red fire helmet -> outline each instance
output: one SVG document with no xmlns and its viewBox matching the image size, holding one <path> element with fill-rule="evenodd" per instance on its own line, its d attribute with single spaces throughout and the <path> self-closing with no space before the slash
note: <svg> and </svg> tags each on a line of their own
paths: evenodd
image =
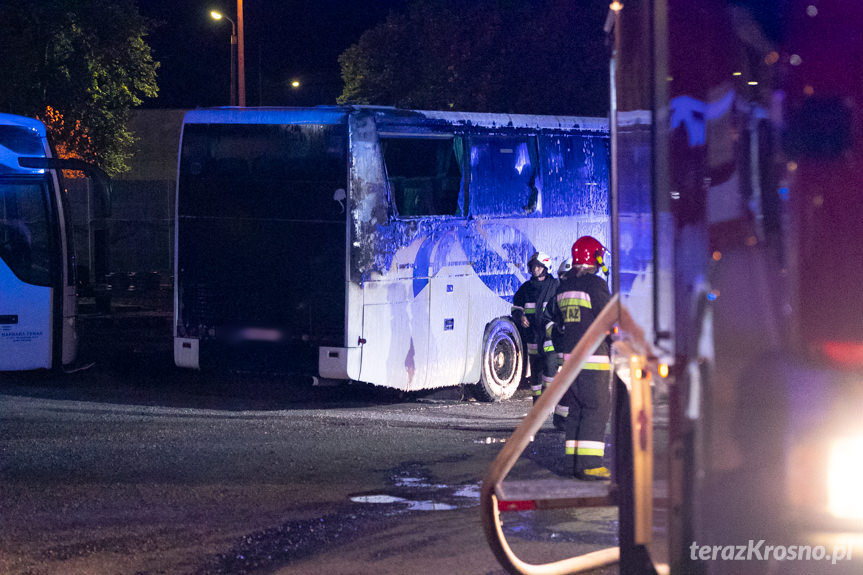
<svg viewBox="0 0 863 575">
<path fill-rule="evenodd" d="M 597 240 L 591 236 L 581 236 L 573 245 L 571 250 L 573 266 L 581 265 L 596 266 L 602 266 L 603 262 L 603 255 L 608 250 Z"/>
</svg>

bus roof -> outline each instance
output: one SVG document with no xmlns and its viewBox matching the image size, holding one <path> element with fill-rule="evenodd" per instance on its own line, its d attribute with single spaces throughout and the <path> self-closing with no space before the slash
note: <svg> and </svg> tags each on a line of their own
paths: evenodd
<svg viewBox="0 0 863 575">
<path fill-rule="evenodd" d="M 284 123 L 297 124 L 339 124 L 344 122 L 350 109 L 337 107 L 297 108 L 286 108 L 271 107 L 249 108 L 224 107 L 222 108 L 198 109 L 187 112 L 184 118 L 184 124 L 197 123 L 231 123 L 254 124 L 280 124 Z"/>
<path fill-rule="evenodd" d="M 50 157 L 50 150 L 48 146 L 46 126 L 40 121 L 32 118 L 4 113 L 0 113 L 0 173 L 33 174 L 40 174 L 45 172 L 41 169 L 22 168 L 17 161 L 21 156 L 40 157 Z"/>
<path fill-rule="evenodd" d="M 378 121 L 390 125 L 442 124 L 454 126 L 477 127 L 485 129 L 508 128 L 547 130 L 570 130 L 608 132 L 608 118 L 569 116 L 556 116 L 415 110 L 408 110 L 389 107 L 363 106 L 320 106 L 313 108 L 281 108 L 277 107 L 243 108 L 230 107 L 192 110 L 185 115 L 184 123 L 220 123 L 273 124 L 280 123 L 303 124 L 342 124 L 349 114 L 363 111 L 374 114 Z"/>
<path fill-rule="evenodd" d="M 375 111 L 376 115 L 388 123 L 397 123 L 403 118 L 409 122 L 419 118 L 434 122 L 441 122 L 456 126 L 473 126 L 487 129 L 504 128 L 514 128 L 548 130 L 572 130 L 604 132 L 608 132 L 608 120 L 604 118 L 569 116 L 558 116 L 515 114 L 460 112 L 417 110 L 403 110 L 392 108 L 365 108 Z"/>
<path fill-rule="evenodd" d="M 5 126 L 19 126 L 34 130 L 42 137 L 46 137 L 46 129 L 44 124 L 39 120 L 33 118 L 5 113 L 0 113 L 0 125 Z"/>
</svg>

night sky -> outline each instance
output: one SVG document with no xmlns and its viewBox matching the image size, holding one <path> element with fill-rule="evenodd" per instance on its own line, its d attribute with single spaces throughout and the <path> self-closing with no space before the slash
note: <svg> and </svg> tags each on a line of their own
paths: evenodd
<svg viewBox="0 0 863 575">
<path fill-rule="evenodd" d="M 406 0 L 244 0 L 246 104 L 278 106 L 333 104 L 342 87 L 337 58 L 347 47 L 356 42 L 365 30 L 383 21 L 391 10 L 401 8 Z M 228 105 L 229 95 L 231 24 L 225 20 L 215 21 L 209 15 L 210 9 L 221 11 L 236 21 L 236 0 L 137 0 L 141 14 L 152 21 L 150 34 L 147 39 L 155 59 L 162 64 L 158 72 L 159 97 L 143 104 L 148 108 L 187 108 Z M 290 81 L 297 78 L 303 83 L 300 89 L 290 88 Z"/>
</svg>

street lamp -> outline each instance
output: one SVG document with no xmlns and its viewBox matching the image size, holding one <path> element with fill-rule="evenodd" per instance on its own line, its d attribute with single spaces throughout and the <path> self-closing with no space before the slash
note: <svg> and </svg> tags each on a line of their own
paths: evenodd
<svg viewBox="0 0 863 575">
<path fill-rule="evenodd" d="M 238 36 L 238 105 L 245 108 L 246 97 L 245 99 L 245 78 L 244 55 L 244 27 L 243 0 L 237 0 Z"/>
<path fill-rule="evenodd" d="M 217 11 L 214 10 L 210 12 L 210 16 L 216 20 L 226 19 L 231 23 L 232 29 L 230 41 L 231 46 L 230 61 L 230 106 L 237 106 L 236 71 L 237 43 L 236 23 L 233 20 Z"/>
</svg>

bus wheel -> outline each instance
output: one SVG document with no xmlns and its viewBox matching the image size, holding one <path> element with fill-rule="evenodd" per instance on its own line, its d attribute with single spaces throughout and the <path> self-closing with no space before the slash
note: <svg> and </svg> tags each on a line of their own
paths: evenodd
<svg viewBox="0 0 863 575">
<path fill-rule="evenodd" d="M 509 319 L 499 318 L 490 323 L 486 329 L 482 353 L 481 380 L 475 387 L 475 394 L 479 400 L 496 402 L 512 398 L 520 383 L 523 365 L 522 341 L 516 327 Z"/>
</svg>

